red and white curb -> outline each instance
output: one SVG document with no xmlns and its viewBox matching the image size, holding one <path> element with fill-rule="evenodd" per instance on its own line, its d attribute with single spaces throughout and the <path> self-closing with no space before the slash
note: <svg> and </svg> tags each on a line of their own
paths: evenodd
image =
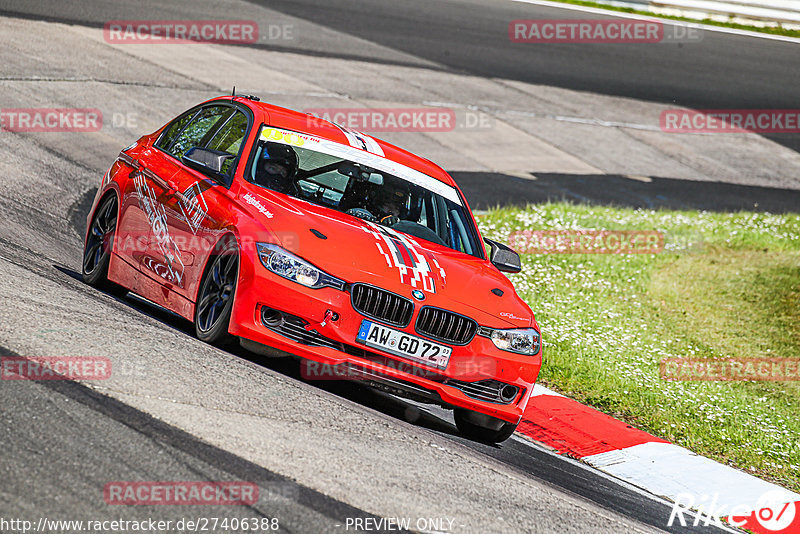
<svg viewBox="0 0 800 534">
<path fill-rule="evenodd" d="M 580 460 L 604 472 L 670 501 L 684 510 L 693 509 L 698 511 L 701 526 L 710 518 L 724 518 L 733 524 L 758 533 L 800 533 L 800 495 L 736 469 L 709 459 L 649 434 L 537 384 L 516 432 L 557 452 Z"/>
</svg>

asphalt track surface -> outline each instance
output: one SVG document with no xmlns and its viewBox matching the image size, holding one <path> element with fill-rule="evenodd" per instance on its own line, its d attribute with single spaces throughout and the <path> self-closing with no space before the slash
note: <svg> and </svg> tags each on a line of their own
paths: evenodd
<svg viewBox="0 0 800 534">
<path fill-rule="evenodd" d="M 535 48 L 509 45 L 508 21 L 518 19 L 552 19 L 597 18 L 601 16 L 502 0 L 403 0 L 299 0 L 285 1 L 251 0 L 256 4 L 328 27 L 450 68 L 484 77 L 496 77 L 661 102 L 696 108 L 793 108 L 797 106 L 800 81 L 800 61 L 795 44 L 712 32 L 704 33 L 702 41 L 691 46 L 632 46 L 624 44 L 588 47 L 574 44 L 550 44 Z M 172 3 L 152 1 L 120 3 L 95 0 L 81 1 L 44 0 L 36 2 L 2 0 L 0 7 L 5 14 L 76 22 L 101 26 L 108 20 L 142 17 L 149 19 L 191 17 L 193 9 Z M 336 43 L 310 49 L 299 42 L 295 49 L 312 53 L 336 56 L 357 54 L 337 50 Z M 235 14 L 220 8 L 219 18 L 230 18 Z"/>
<path fill-rule="evenodd" d="M 204 357 L 203 366 L 236 366 L 253 381 L 244 384 L 258 397 L 266 384 L 287 384 L 301 393 L 298 404 L 311 397 L 326 405 L 315 424 L 326 425 L 324 417 L 357 415 L 362 426 L 379 424 L 424 441 L 432 447 L 450 450 L 504 477 L 527 480 L 586 513 L 578 516 L 568 505 L 537 509 L 535 519 L 524 510 L 509 510 L 509 515 L 524 517 L 530 522 L 516 525 L 519 531 L 609 531 L 613 528 L 694 532 L 714 529 L 667 527 L 668 504 L 517 438 L 494 448 L 460 438 L 448 414 L 349 383 L 311 384 L 301 381 L 296 361 L 263 360 L 241 350 L 225 353 L 197 344 L 187 323 L 130 295 L 121 301 L 88 288 L 79 281 L 80 237 L 92 192 L 72 171 L 60 174 L 57 188 L 86 190 L 64 216 L 62 209 L 7 202 L 0 221 L 8 231 L 0 235 L 0 255 L 6 280 L 1 285 L 4 297 L 35 294 L 35 300 L 25 305 L 5 304 L 1 319 L 11 325 L 21 315 L 34 322 L 45 305 L 57 308 L 39 325 L 3 331 L 0 354 L 16 355 L 15 345 L 37 347 L 42 350 L 113 343 L 122 352 L 151 344 L 162 352 L 147 363 L 153 379 L 176 388 L 197 388 L 203 373 L 167 375 L 189 349 Z M 121 401 L 110 392 L 76 383 L 25 383 L 4 383 L 0 389 L 0 514 L 4 517 L 142 517 L 141 509 L 117 507 L 110 512 L 97 491 L 108 480 L 251 480 L 259 484 L 264 498 L 238 515 L 250 517 L 281 517 L 282 530 L 294 532 L 340 531 L 345 518 L 373 516 L 354 490 L 335 499 L 327 481 L 300 483 L 267 462 L 244 458 L 213 444 L 212 433 L 200 435 L 177 428 L 180 412 L 169 423 Z M 800 77 L 796 45 L 720 34 L 706 34 L 701 49 L 550 46 L 532 55 L 528 49 L 510 47 L 504 36 L 509 18 L 573 18 L 577 13 L 508 2 L 330 1 L 322 2 L 262 2 L 270 8 L 419 58 L 420 65 L 432 62 L 455 71 L 703 108 L 795 108 Z M 125 5 L 102 2 L 2 2 L 0 15 L 33 20 L 59 21 L 98 27 L 110 19 L 193 18 L 192 7 L 152 1 Z M 71 160 L 68 153 L 40 149 L 28 151 L 25 139 L 9 141 L 33 167 L 59 168 L 68 164 L 84 174 L 98 171 Z M 290 50 L 318 57 L 370 60 L 351 47 L 338 51 L 336 42 L 301 43 Z M 146 511 L 162 520 L 199 515 L 195 510 L 163 507 Z M 223 402 L 226 379 L 217 383 L 201 383 L 209 402 Z M 360 452 L 383 447 L 380 441 L 363 441 L 350 460 L 358 464 Z M 392 480 L 372 480 L 389 501 L 393 498 Z M 100 329 L 120 331 L 121 339 L 92 339 Z M 303 452 L 304 443 L 290 443 L 286 450 Z M 26 208 L 34 218 L 20 231 Z M 373 58 L 377 64 L 403 62 L 397 59 Z M 203 510 L 203 516 L 225 514 L 224 510 Z M 295 397 L 290 396 L 281 409 L 290 411 Z M 267 49 L 289 49 L 289 45 L 260 45 Z M 586 521 L 594 510 L 598 523 Z M 231 433 L 230 443 L 241 438 Z M 740 192 L 730 194 L 733 203 Z"/>
<path fill-rule="evenodd" d="M 344 524 L 347 518 L 376 518 L 356 508 L 337 501 L 264 468 L 208 445 L 191 435 L 154 419 L 150 416 L 74 382 L 50 381 L 34 388 L 28 383 L 9 384 L 0 389 L 3 417 L 3 517 L 10 518 L 65 520 L 81 518 L 139 520 L 144 517 L 137 507 L 116 506 L 110 511 L 97 489 L 112 480 L 208 480 L 245 480 L 259 485 L 260 500 L 237 511 L 237 518 L 279 519 L 280 531 L 324 532 L 336 524 Z M 201 515 L 190 506 L 152 507 L 148 516 L 177 526 L 181 519 L 195 520 L 200 517 L 226 517 L 226 506 L 205 507 Z M 0 355 L 15 356 L 10 350 L 0 348 Z"/>
<path fill-rule="evenodd" d="M 800 61 L 795 44 L 704 31 L 702 41 L 691 45 L 635 46 L 620 44 L 587 47 L 580 44 L 545 44 L 530 48 L 523 44 L 509 45 L 507 21 L 519 19 L 597 19 L 603 16 L 513 2 L 472 0 L 453 0 L 442 2 L 419 0 L 396 2 L 389 0 L 338 0 L 322 3 L 306 0 L 282 2 L 261 1 L 272 9 L 313 21 L 452 68 L 484 77 L 509 79 L 591 92 L 673 104 L 698 109 L 792 109 L 797 107 L 800 82 Z M 798 135 L 769 136 L 800 151 Z"/>
<path fill-rule="evenodd" d="M 444 66 L 452 70 L 489 78 L 501 78 L 657 102 L 664 102 L 697 109 L 793 109 L 798 106 L 800 81 L 800 59 L 795 44 L 705 31 L 700 42 L 659 46 L 616 44 L 589 46 L 578 44 L 542 44 L 535 47 L 508 43 L 508 22 L 517 19 L 598 19 L 604 16 L 502 0 L 405 0 L 401 2 L 390 0 L 295 0 L 289 1 L 249 0 L 256 4 Z M 154 1 L 120 4 L 111 2 L 43 0 L 32 4 L 23 0 L 3 0 L 0 9 L 6 14 L 76 22 L 101 26 L 108 20 L 141 17 L 144 12 L 147 19 L 192 17 L 192 9 Z M 375 60 L 352 50 L 338 50 L 334 42 L 322 46 L 262 45 L 268 48 L 358 59 Z M 769 138 L 800 152 L 800 136 L 793 134 L 768 134 Z M 219 18 L 230 18 L 231 14 L 220 8 Z"/>
</svg>

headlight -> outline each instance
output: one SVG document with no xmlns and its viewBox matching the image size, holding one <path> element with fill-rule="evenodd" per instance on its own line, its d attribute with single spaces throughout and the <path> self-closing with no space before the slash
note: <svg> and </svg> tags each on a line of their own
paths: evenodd
<svg viewBox="0 0 800 534">
<path fill-rule="evenodd" d="M 316 289 L 324 287 L 332 287 L 343 291 L 346 282 L 326 273 L 310 263 L 278 246 L 273 244 L 257 243 L 258 256 L 263 265 L 272 272 L 280 276 L 308 287 Z"/>
<path fill-rule="evenodd" d="M 540 348 L 540 333 L 533 329 L 512 329 L 506 330 L 481 327 L 479 334 L 489 337 L 496 347 L 501 350 L 522 354 L 530 355 L 534 355 L 538 353 Z"/>
</svg>

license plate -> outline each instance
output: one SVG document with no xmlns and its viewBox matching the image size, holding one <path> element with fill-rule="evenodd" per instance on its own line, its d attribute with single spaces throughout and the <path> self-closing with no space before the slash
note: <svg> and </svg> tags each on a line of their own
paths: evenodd
<svg viewBox="0 0 800 534">
<path fill-rule="evenodd" d="M 431 342 L 381 325 L 368 320 L 363 320 L 357 337 L 357 341 L 369 347 L 378 348 L 401 357 L 430 366 L 442 369 L 446 368 L 452 351 L 450 347 Z"/>
</svg>

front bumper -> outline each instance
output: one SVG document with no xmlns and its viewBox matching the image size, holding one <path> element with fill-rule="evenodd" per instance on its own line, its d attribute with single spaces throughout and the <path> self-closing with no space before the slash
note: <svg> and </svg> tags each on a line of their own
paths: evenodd
<svg viewBox="0 0 800 534">
<path fill-rule="evenodd" d="M 311 380 L 340 379 L 359 380 L 388 391 L 422 401 L 479 412 L 514 424 L 518 423 L 526 406 L 541 365 L 541 352 L 534 357 L 499 351 L 487 337 L 475 336 L 468 345 L 454 346 L 447 367 L 443 370 L 425 366 L 356 342 L 357 334 L 364 316 L 352 308 L 349 292 L 330 288 L 310 289 L 272 274 L 260 265 L 243 258 L 229 332 L 243 339 L 243 346 L 253 349 L 263 345 L 291 353 L 304 359 L 302 370 L 304 377 Z M 265 323 L 262 313 L 265 309 L 281 311 L 286 319 L 280 326 Z M 510 401 L 501 395 L 493 395 L 493 391 L 501 391 L 505 385 L 517 388 L 517 392 Z M 416 308 L 410 326 L 404 328 L 390 327 L 423 338 L 413 328 L 417 312 Z M 337 318 L 320 325 L 329 311 L 336 314 Z M 303 326 L 311 324 L 310 331 Z"/>
</svg>

